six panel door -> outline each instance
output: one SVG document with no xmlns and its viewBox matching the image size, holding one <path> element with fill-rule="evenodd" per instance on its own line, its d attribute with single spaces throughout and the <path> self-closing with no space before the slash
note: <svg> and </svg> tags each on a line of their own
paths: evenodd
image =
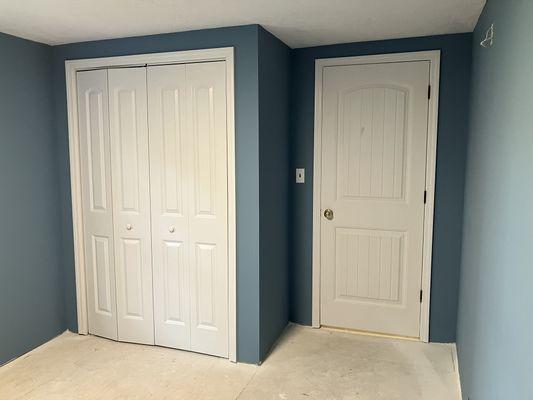
<svg viewBox="0 0 533 400">
<path fill-rule="evenodd" d="M 148 344 L 154 344 L 152 278 L 149 166 L 147 111 L 146 68 L 125 68 L 108 70 L 110 112 L 109 117 L 110 125 L 113 192 L 113 220 L 115 243 L 115 261 L 117 304 L 118 340 Z"/>
<path fill-rule="evenodd" d="M 428 104 L 429 61 L 398 63 L 336 66 L 323 68 L 321 208 L 333 210 L 333 220 L 321 215 L 321 324 L 332 326 L 413 337 L 420 337 L 420 293 L 421 283 Z"/>
</svg>

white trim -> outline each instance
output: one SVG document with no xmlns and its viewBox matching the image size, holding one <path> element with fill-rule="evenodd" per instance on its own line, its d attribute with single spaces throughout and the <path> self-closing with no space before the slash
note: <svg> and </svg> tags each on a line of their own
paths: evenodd
<svg viewBox="0 0 533 400">
<path fill-rule="evenodd" d="M 430 74 L 431 96 L 429 100 L 427 156 L 426 165 L 426 182 L 427 200 L 424 213 L 423 262 L 422 270 L 421 287 L 424 293 L 421 306 L 420 325 L 420 341 L 429 342 L 429 327 L 432 249 L 436 162 L 440 67 L 440 50 L 430 51 L 363 56 L 322 59 L 315 60 L 315 113 L 314 136 L 313 199 L 313 213 L 312 296 L 312 326 L 316 328 L 320 327 L 320 225 L 321 211 L 320 204 L 321 182 L 321 150 L 322 116 L 322 76 L 323 68 L 327 66 L 422 61 L 430 61 Z"/>
<path fill-rule="evenodd" d="M 229 294 L 228 315 L 228 357 L 230 361 L 236 362 L 237 350 L 236 334 L 237 330 L 236 320 L 236 226 L 235 171 L 235 134 L 234 111 L 234 51 L 232 47 L 220 48 L 112 57 L 65 61 L 67 96 L 71 187 L 76 287 L 78 326 L 78 334 L 88 334 L 87 300 L 84 255 L 82 206 L 81 198 L 80 161 L 77 104 L 77 90 L 76 71 L 125 66 L 137 66 L 216 61 L 226 61 L 227 128 L 228 198 L 228 290 Z"/>
</svg>

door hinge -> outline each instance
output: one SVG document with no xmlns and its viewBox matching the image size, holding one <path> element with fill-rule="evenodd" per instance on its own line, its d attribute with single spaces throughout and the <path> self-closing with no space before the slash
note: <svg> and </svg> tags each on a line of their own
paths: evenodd
<svg viewBox="0 0 533 400">
<path fill-rule="evenodd" d="M 426 204 L 427 200 L 427 191 L 428 190 L 424 191 L 424 204 Z"/>
<path fill-rule="evenodd" d="M 431 85 L 428 85 L 428 99 L 431 99 Z"/>
<path fill-rule="evenodd" d="M 420 303 L 422 303 L 423 295 L 423 290 L 420 290 Z"/>
</svg>

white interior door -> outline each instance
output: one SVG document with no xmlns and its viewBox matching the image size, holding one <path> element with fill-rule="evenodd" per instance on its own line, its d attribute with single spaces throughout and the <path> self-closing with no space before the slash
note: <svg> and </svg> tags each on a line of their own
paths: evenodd
<svg viewBox="0 0 533 400">
<path fill-rule="evenodd" d="M 80 159 L 82 198 L 82 208 L 84 232 L 84 248 L 86 269 L 88 320 L 89 333 L 117 340 L 117 322 L 115 284 L 114 253 L 111 174 L 107 74 L 106 70 L 90 71 L 78 72 L 77 75 Z"/>
<path fill-rule="evenodd" d="M 185 64 L 148 67 L 148 99 L 150 142 L 150 154 L 152 229 L 154 300 L 155 343 L 164 346 L 190 350 L 190 283 L 188 194 L 192 180 L 190 176 L 191 170 L 190 160 L 191 146 L 187 123 L 187 89 Z"/>
<path fill-rule="evenodd" d="M 429 74 L 430 68 L 429 61 L 337 66 L 325 67 L 323 71 L 322 104 L 322 148 L 321 213 L 332 209 L 333 219 L 321 216 L 321 324 L 339 327 L 414 337 L 420 336 L 420 299 L 422 260 Z"/>
<path fill-rule="evenodd" d="M 154 344 L 151 241 L 149 163 L 147 111 L 146 68 L 124 68 L 108 70 L 108 83 L 109 87 L 111 154 L 113 190 L 113 208 L 115 247 L 115 261 L 118 325 L 118 340 L 148 344 Z"/>
<path fill-rule="evenodd" d="M 152 201 L 156 343 L 224 357 L 228 357 L 228 272 L 227 247 L 227 151 L 225 62 L 211 62 L 194 64 L 148 67 Z"/>
</svg>

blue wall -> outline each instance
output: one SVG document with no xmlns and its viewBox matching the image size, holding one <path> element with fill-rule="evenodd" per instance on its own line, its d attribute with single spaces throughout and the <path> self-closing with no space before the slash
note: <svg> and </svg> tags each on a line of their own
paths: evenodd
<svg viewBox="0 0 533 400">
<path fill-rule="evenodd" d="M 56 156 L 56 139 L 53 128 L 51 77 L 51 48 L 47 46 L 0 33 L 0 52 L 2 59 L 0 66 L 0 295 L 0 365 L 7 361 L 28 351 L 55 336 L 64 330 L 63 282 L 60 253 L 61 235 Z"/>
<path fill-rule="evenodd" d="M 291 246 L 292 250 L 290 290 L 291 320 L 304 324 L 311 324 L 312 264 L 312 182 L 314 119 L 314 59 L 321 58 L 441 49 L 441 75 L 435 211 L 432 280 L 430 335 L 432 341 L 455 342 L 459 268 L 460 264 L 465 163 L 469 96 L 471 48 L 471 33 L 430 37 L 335 45 L 293 50 L 292 70 L 291 131 L 292 135 L 291 172 L 297 167 L 306 167 L 306 184 L 292 184 L 292 197 Z"/>
<path fill-rule="evenodd" d="M 235 50 L 235 93 L 237 214 L 237 312 L 238 360 L 247 362 L 256 363 L 260 361 L 259 349 L 259 292 L 259 140 L 258 37 L 259 27 L 255 25 L 196 31 L 79 43 L 53 47 L 53 63 L 55 106 L 55 112 L 58 140 L 59 173 L 61 192 L 64 249 L 63 260 L 66 286 L 65 290 L 68 327 L 75 331 L 77 326 L 73 246 L 68 151 L 68 136 L 64 61 L 70 59 L 88 58 L 195 49 L 233 46 Z"/>
<path fill-rule="evenodd" d="M 263 360 L 289 320 L 289 295 L 288 290 L 289 268 L 289 210 L 290 202 L 289 193 L 291 178 L 289 163 L 289 107 L 290 49 L 283 43 L 261 27 L 259 33 L 259 124 L 260 198 L 260 355 Z"/>
<path fill-rule="evenodd" d="M 13 322 L 13 329 L 0 331 L 0 361 L 21 354 L 67 327 L 75 331 L 77 327 L 73 251 L 64 60 L 230 46 L 235 48 L 236 107 L 238 360 L 255 363 L 263 359 L 288 320 L 309 324 L 311 319 L 311 268 L 314 63 L 315 58 L 442 49 L 442 66 L 433 265 L 433 282 L 431 306 L 431 340 L 452 342 L 455 338 L 458 280 L 461 246 L 461 230 L 471 50 L 471 34 L 466 34 L 338 45 L 292 50 L 258 25 L 243 26 L 72 44 L 52 48 L 4 35 L 0 36 L 0 49 L 6 57 L 1 66 L 0 121 L 0 184 L 9 190 L 0 199 L 1 209 L 8 210 L 2 220 L 0 248 L 0 317 Z M 296 186 L 293 182 L 295 167 L 306 167 L 306 184 Z M 41 329 L 28 329 L 35 320 Z M 29 242 L 35 251 L 26 251 Z"/>
<path fill-rule="evenodd" d="M 532 361 L 533 357 L 533 202 L 533 42 L 532 38 L 533 2 L 529 0 L 489 0 L 476 28 L 473 43 L 472 96 L 465 197 L 465 212 L 458 326 L 458 347 L 464 400 L 520 400 L 533 399 Z M 493 21 L 495 25 L 495 39 L 493 48 L 483 48 L 478 45 Z"/>
</svg>

